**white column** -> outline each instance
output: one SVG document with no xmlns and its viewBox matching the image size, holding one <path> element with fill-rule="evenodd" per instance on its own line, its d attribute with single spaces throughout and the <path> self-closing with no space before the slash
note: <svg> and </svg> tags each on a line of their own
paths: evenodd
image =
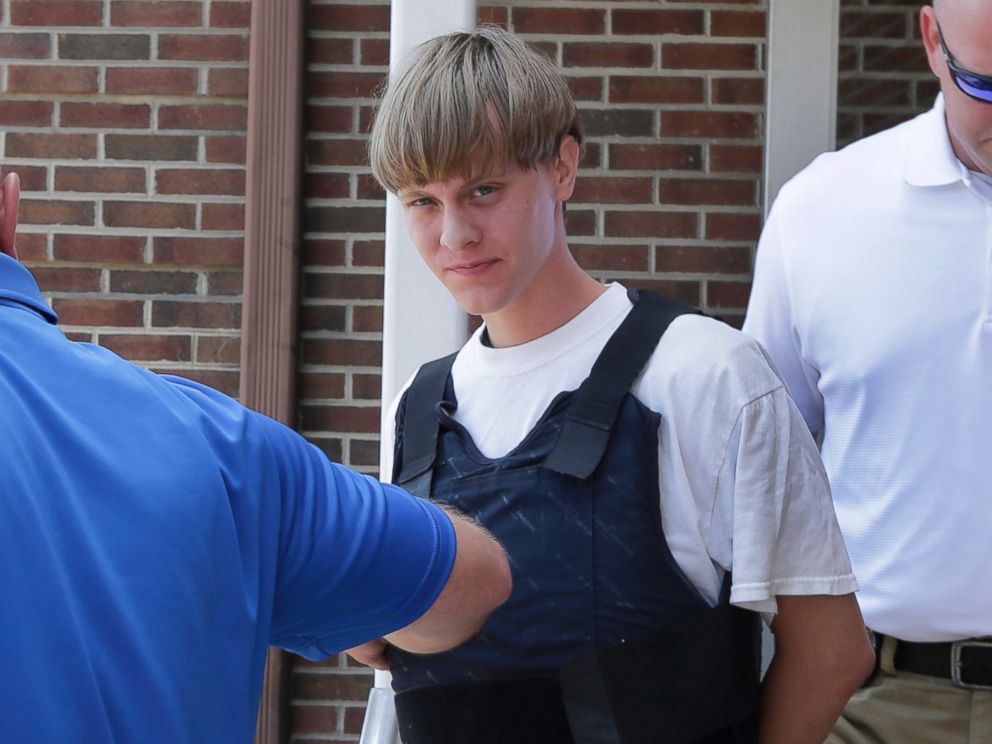
<svg viewBox="0 0 992 744">
<path fill-rule="evenodd" d="M 770 0 L 768 28 L 768 58 L 765 153 L 764 206 L 766 214 L 783 183 L 809 163 L 819 153 L 833 149 L 835 145 L 839 11 L 839 0 Z"/>
<path fill-rule="evenodd" d="M 386 207 L 386 230 L 382 384 L 383 418 L 387 415 L 390 404 L 403 385 L 422 363 L 447 354 L 457 349 L 467 338 L 467 317 L 420 259 L 405 230 L 398 200 L 390 193 Z M 434 0 L 428 3 L 417 0 L 393 0 L 391 8 L 390 71 L 395 71 L 409 53 L 426 40 L 442 34 L 476 27 L 476 0 Z M 393 705 L 375 699 L 381 690 L 383 696 L 389 694 L 390 676 L 388 672 L 375 671 L 375 684 L 361 741 L 368 744 L 392 742 L 392 719 L 387 713 Z M 388 477 L 390 473 L 380 473 L 381 477 Z"/>
</svg>

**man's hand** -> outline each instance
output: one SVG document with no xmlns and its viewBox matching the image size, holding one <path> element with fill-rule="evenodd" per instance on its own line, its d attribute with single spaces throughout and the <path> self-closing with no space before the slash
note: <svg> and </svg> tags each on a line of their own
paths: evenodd
<svg viewBox="0 0 992 744">
<path fill-rule="evenodd" d="M 19 176 L 15 173 L 9 173 L 0 183 L 0 252 L 18 259 L 15 242 L 20 191 Z"/>
<path fill-rule="evenodd" d="M 346 650 L 346 653 L 356 661 L 367 666 L 380 670 L 388 670 L 389 666 L 385 655 L 385 651 L 388 645 L 383 639 L 377 639 Z"/>
</svg>

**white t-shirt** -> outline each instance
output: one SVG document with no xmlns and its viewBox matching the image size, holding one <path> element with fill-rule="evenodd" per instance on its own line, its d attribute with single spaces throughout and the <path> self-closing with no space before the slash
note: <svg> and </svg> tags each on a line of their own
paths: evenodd
<svg viewBox="0 0 992 744">
<path fill-rule="evenodd" d="M 632 390 L 637 399 L 662 416 L 659 438 L 660 496 L 664 531 L 675 560 L 703 595 L 715 605 L 725 571 L 733 570 L 732 603 L 757 611 L 775 613 L 777 594 L 843 594 L 855 591 L 856 585 L 832 507 L 828 485 L 814 443 L 802 419 L 756 343 L 717 320 L 689 315 L 674 320 Z M 451 370 L 458 407 L 455 418 L 468 430 L 481 452 L 492 459 L 507 454 L 527 435 L 558 393 L 579 387 L 605 344 L 632 307 L 624 287 L 612 283 L 600 297 L 567 324 L 542 337 L 514 347 L 490 348 L 481 342 L 483 327 L 476 331 L 460 352 Z M 383 436 L 393 441 L 396 401 Z"/>
<path fill-rule="evenodd" d="M 782 188 L 760 238 L 753 290 L 744 329 L 765 346 L 813 431 L 823 431 L 822 454 L 842 527 L 861 589 L 858 596 L 866 622 L 874 629 L 906 640 L 936 642 L 992 634 L 992 263 L 992 201 L 979 190 L 986 183 L 968 172 L 953 154 L 940 97 L 933 109 L 913 120 L 819 158 Z"/>
</svg>

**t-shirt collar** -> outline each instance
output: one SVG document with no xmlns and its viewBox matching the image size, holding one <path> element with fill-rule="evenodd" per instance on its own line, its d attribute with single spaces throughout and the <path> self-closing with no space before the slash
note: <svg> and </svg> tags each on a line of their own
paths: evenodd
<svg viewBox="0 0 992 744">
<path fill-rule="evenodd" d="M 904 177 L 908 185 L 923 187 L 947 185 L 965 180 L 966 170 L 954 153 L 946 125 L 944 98 L 939 93 L 931 110 L 916 118 L 906 143 L 906 151 Z"/>
<path fill-rule="evenodd" d="M 58 319 L 56 314 L 44 300 L 33 276 L 20 262 L 4 254 L 0 254 L 0 304 L 13 305 L 20 305 L 30 309 L 40 315 L 51 324 L 56 324 Z"/>
</svg>

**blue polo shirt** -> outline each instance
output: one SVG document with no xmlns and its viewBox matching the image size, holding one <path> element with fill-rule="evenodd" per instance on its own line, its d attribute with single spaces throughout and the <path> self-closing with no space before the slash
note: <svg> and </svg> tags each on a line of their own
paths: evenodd
<svg viewBox="0 0 992 744">
<path fill-rule="evenodd" d="M 455 540 L 450 521 L 435 506 L 333 463 L 294 432 L 215 391 L 187 380 L 152 374 L 95 345 L 67 341 L 29 272 L 14 260 L 0 254 L 0 742 L 206 742 L 251 742 L 267 645 L 277 645 L 315 660 L 391 631 L 417 619 L 441 592 L 454 560 Z"/>
</svg>

